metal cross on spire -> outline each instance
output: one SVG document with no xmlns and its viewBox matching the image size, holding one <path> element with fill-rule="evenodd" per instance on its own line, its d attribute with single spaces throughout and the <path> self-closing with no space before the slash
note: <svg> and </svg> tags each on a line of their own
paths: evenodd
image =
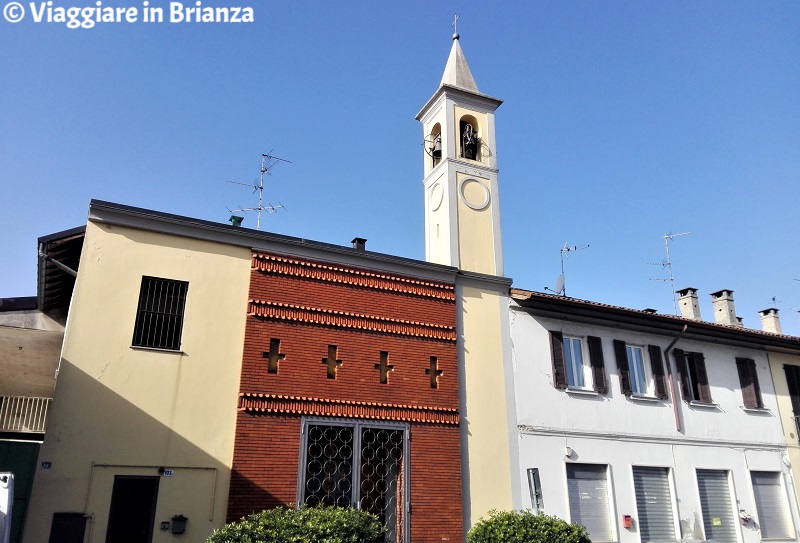
<svg viewBox="0 0 800 543">
<path fill-rule="evenodd" d="M 454 19 L 452 24 L 451 25 L 454 29 L 454 39 L 458 39 L 457 25 L 457 21 L 460 17 L 460 15 L 456 13 L 455 15 L 454 13 Z"/>
</svg>

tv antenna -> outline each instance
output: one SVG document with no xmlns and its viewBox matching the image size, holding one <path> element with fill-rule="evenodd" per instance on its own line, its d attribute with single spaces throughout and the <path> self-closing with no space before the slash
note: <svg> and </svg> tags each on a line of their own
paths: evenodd
<svg viewBox="0 0 800 543">
<path fill-rule="evenodd" d="M 649 263 L 652 265 L 661 265 L 662 269 L 666 268 L 669 274 L 667 278 L 651 278 L 651 280 L 655 280 L 669 282 L 671 287 L 675 314 L 678 315 L 678 309 L 677 298 L 674 285 L 674 278 L 669 246 L 670 240 L 674 239 L 674 238 L 691 234 L 691 232 L 683 232 L 685 233 L 674 234 L 670 233 L 663 236 L 665 241 L 666 255 L 666 259 L 660 263 Z"/>
<path fill-rule="evenodd" d="M 246 214 L 249 211 L 257 211 L 257 230 L 260 230 L 261 215 L 263 211 L 270 213 L 276 212 L 280 209 L 287 209 L 279 200 L 278 205 L 274 205 L 268 202 L 265 206 L 263 202 L 264 184 L 264 179 L 265 175 L 271 175 L 271 170 L 280 162 L 284 162 L 291 163 L 291 161 L 277 157 L 272 155 L 272 149 L 270 152 L 261 155 L 261 165 L 259 183 L 249 184 L 229 180 L 228 183 L 236 184 L 251 187 L 254 194 L 257 190 L 259 194 L 258 206 L 249 208 L 241 207 L 237 209 L 227 209 L 232 213 L 242 212 Z M 230 219 L 233 224 L 241 224 L 241 218 L 233 216 Z"/>
<path fill-rule="evenodd" d="M 560 249 L 561 273 L 557 279 L 555 288 L 553 289 L 546 286 L 543 288 L 547 291 L 566 297 L 565 283 L 564 262 L 565 257 L 568 253 L 589 248 L 591 245 L 577 245 L 569 246 L 567 242 L 565 242 L 564 246 Z"/>
</svg>

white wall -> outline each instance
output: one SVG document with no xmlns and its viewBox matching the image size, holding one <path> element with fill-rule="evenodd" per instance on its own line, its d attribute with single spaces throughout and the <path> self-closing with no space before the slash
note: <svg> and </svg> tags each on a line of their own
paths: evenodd
<svg viewBox="0 0 800 543">
<path fill-rule="evenodd" d="M 533 316 L 513 306 L 510 312 L 515 392 L 519 429 L 520 471 L 518 479 L 525 507 L 532 507 L 526 472 L 527 468 L 539 468 L 545 513 L 570 520 L 566 473 L 566 463 L 586 463 L 608 465 L 612 523 L 619 543 L 638 543 L 641 539 L 635 522 L 632 529 L 622 528 L 622 515 L 631 515 L 636 521 L 637 513 L 632 473 L 632 466 L 664 467 L 669 469 L 677 537 L 704 539 L 703 524 L 696 475 L 696 469 L 729 470 L 735 499 L 732 506 L 737 515 L 740 508 L 757 518 L 749 471 L 775 471 L 781 473 L 795 529 L 800 526 L 788 458 L 766 353 L 752 349 L 741 349 L 713 343 L 681 340 L 675 346 L 687 352 L 700 352 L 704 354 L 714 408 L 694 407 L 681 400 L 680 389 L 676 389 L 683 427 L 680 432 L 676 426 L 672 398 L 655 401 L 634 400 L 622 395 L 613 344 L 614 338 L 638 345 L 659 345 L 663 351 L 673 339 L 669 336 Z M 549 329 L 580 337 L 594 336 L 601 337 L 608 390 L 606 394 L 579 394 L 556 389 L 553 384 Z M 736 356 L 755 359 L 765 411 L 745 411 L 736 365 Z M 738 522 L 735 528 L 739 543 L 754 543 L 762 540 L 756 524 L 741 526 Z M 574 451 L 568 459 L 565 455 L 566 446 Z"/>
</svg>

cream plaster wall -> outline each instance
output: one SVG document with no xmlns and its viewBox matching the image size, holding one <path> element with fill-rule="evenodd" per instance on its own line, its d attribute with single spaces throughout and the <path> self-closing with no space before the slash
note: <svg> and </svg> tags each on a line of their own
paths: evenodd
<svg viewBox="0 0 800 543">
<path fill-rule="evenodd" d="M 800 366 L 800 356 L 777 353 L 769 353 L 769 361 L 777 399 L 777 404 L 785 441 L 787 446 L 792 475 L 794 480 L 794 493 L 799 504 L 800 502 L 800 490 L 797 485 L 800 481 L 800 438 L 794 420 L 794 415 L 784 368 L 784 365 L 791 365 Z"/>
<path fill-rule="evenodd" d="M 508 331 L 506 326 L 507 298 L 501 294 L 470 286 L 461 286 L 459 297 L 463 347 L 460 354 L 463 358 L 462 409 L 462 443 L 466 443 L 462 465 L 465 488 L 465 531 L 491 509 L 508 510 L 514 508 L 512 472 L 516 475 L 516 444 L 511 448 L 512 437 L 516 442 L 516 434 L 509 428 L 516 428 L 513 410 L 514 400 L 509 371 L 504 362 Z"/>
<path fill-rule="evenodd" d="M 492 275 L 498 273 L 496 262 L 494 222 L 492 214 L 493 205 L 492 200 L 495 196 L 492 192 L 490 180 L 473 175 L 456 172 L 456 189 L 458 193 L 458 230 L 459 254 L 460 260 L 459 267 L 466 270 Z M 474 209 L 465 204 L 465 199 L 473 205 L 480 203 L 485 199 L 484 189 L 489 192 L 489 203 L 481 209 Z M 461 182 L 468 179 L 477 181 L 469 181 L 463 185 L 463 195 Z"/>
<path fill-rule="evenodd" d="M 161 477 L 153 542 L 173 541 L 172 534 L 158 530 L 159 523 L 181 513 L 189 518 L 185 541 L 200 541 L 225 521 L 246 313 L 251 254 L 248 249 L 90 222 L 87 226 L 79 273 L 73 296 L 51 418 L 39 461 L 52 463 L 51 470 L 38 469 L 25 531 L 25 542 L 47 541 L 53 512 L 84 512 L 89 518 L 88 541 L 102 541 L 105 537 L 114 475 L 158 475 L 158 467 L 174 468 L 174 477 Z M 189 282 L 180 353 L 130 348 L 142 275 Z"/>
</svg>

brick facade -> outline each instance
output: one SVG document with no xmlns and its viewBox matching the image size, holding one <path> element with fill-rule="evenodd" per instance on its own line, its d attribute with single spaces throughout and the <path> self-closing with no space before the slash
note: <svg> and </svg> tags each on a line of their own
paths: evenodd
<svg viewBox="0 0 800 543">
<path fill-rule="evenodd" d="M 228 516 L 232 520 L 254 511 L 297 502 L 303 416 L 382 422 L 403 422 L 410 428 L 409 463 L 411 542 L 463 540 L 462 524 L 455 291 L 454 285 L 377 271 L 265 253 L 254 253 L 242 366 L 242 372 Z M 431 369 L 438 378 L 431 379 Z"/>
</svg>

